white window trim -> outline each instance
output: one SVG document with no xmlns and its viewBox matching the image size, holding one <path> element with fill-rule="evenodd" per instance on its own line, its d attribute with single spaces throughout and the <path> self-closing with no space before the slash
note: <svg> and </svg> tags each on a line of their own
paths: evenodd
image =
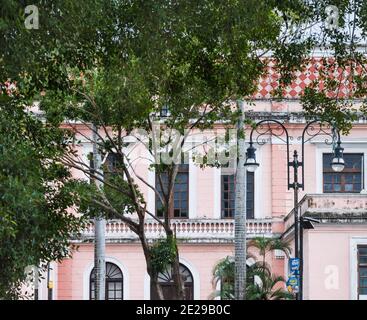
<svg viewBox="0 0 367 320">
<path fill-rule="evenodd" d="M 189 155 L 189 190 L 188 209 L 189 207 L 188 217 L 189 219 L 193 219 L 197 218 L 197 193 L 198 195 L 197 188 L 197 166 L 194 162 L 192 158 L 192 153 L 190 150 Z"/>
<path fill-rule="evenodd" d="M 350 296 L 351 300 L 367 300 L 367 295 L 363 295 L 359 297 L 358 296 L 358 265 L 357 246 L 360 245 L 367 245 L 367 238 L 366 236 L 364 236 L 359 237 L 352 237 L 350 240 Z"/>
<path fill-rule="evenodd" d="M 214 168 L 213 173 L 213 180 L 214 178 L 213 189 L 214 202 L 213 217 L 215 219 L 221 219 L 221 196 L 222 198 L 221 189 L 221 169 L 219 168 Z"/>
<path fill-rule="evenodd" d="M 316 156 L 315 173 L 316 189 L 316 193 L 324 193 L 323 190 L 323 154 L 332 152 L 331 146 L 326 145 L 316 145 Z M 366 189 L 367 187 L 367 144 L 354 144 L 342 143 L 342 147 L 344 148 L 344 154 L 355 153 L 359 153 L 363 154 L 363 165 L 362 172 L 363 188 Z"/>
<path fill-rule="evenodd" d="M 148 193 L 147 198 L 148 196 L 147 203 L 147 209 L 152 213 L 155 215 L 156 205 L 156 194 L 154 190 L 152 188 L 148 187 Z M 148 183 L 155 188 L 155 171 L 154 169 L 150 169 L 148 172 Z"/>
<path fill-rule="evenodd" d="M 123 275 L 123 300 L 129 300 L 129 293 L 130 295 L 129 288 L 130 282 L 128 270 L 118 259 L 111 257 L 105 257 L 106 264 L 108 262 L 109 262 L 114 264 L 118 266 L 120 269 Z M 89 300 L 90 286 L 90 275 L 92 271 L 94 266 L 94 262 L 90 262 L 84 270 L 83 275 L 83 300 Z"/>
</svg>

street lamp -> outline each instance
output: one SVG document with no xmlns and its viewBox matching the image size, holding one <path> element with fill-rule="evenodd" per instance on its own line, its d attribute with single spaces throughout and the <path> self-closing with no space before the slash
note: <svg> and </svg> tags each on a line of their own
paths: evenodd
<svg viewBox="0 0 367 320">
<path fill-rule="evenodd" d="M 311 140 L 315 137 L 321 135 L 327 136 L 325 143 L 333 146 L 333 157 L 331 165 L 334 171 L 339 172 L 343 170 L 345 165 L 343 155 L 343 148 L 341 147 L 340 134 L 334 125 L 328 122 L 328 126 L 331 130 L 331 134 L 324 129 L 323 122 L 316 120 L 312 121 L 307 124 L 302 132 L 302 136 L 297 139 L 301 141 L 302 152 L 301 155 L 301 161 L 298 160 L 298 154 L 296 149 L 293 153 L 293 161 L 290 161 L 290 154 L 289 150 L 290 142 L 294 138 L 289 136 L 287 129 L 280 121 L 272 119 L 268 119 L 257 122 L 251 131 L 250 136 L 249 147 L 246 154 L 246 160 L 244 165 L 248 171 L 253 172 L 259 167 L 259 162 L 257 164 L 253 138 L 254 131 L 258 134 L 256 140 L 257 144 L 264 145 L 267 141 L 263 136 L 273 136 L 281 140 L 286 144 L 287 152 L 287 170 L 288 190 L 294 189 L 294 224 L 295 246 L 295 257 L 300 260 L 299 292 L 296 297 L 298 300 L 302 300 L 303 288 L 303 253 L 300 254 L 299 246 L 303 235 L 299 236 L 300 221 L 302 230 L 305 222 L 303 218 L 299 218 L 298 197 L 298 193 L 300 188 L 304 189 L 304 147 L 305 143 Z M 299 184 L 298 173 L 300 167 L 302 171 L 301 183 Z M 291 184 L 290 172 L 290 168 L 293 168 L 293 181 Z"/>
<path fill-rule="evenodd" d="M 256 162 L 256 156 L 255 151 L 256 153 L 256 148 L 253 147 L 253 142 L 250 142 L 250 145 L 246 153 L 246 160 L 244 165 L 249 172 L 255 172 L 258 167 L 259 167 L 259 163 Z"/>
<path fill-rule="evenodd" d="M 343 156 L 343 150 L 345 149 L 340 146 L 341 145 L 340 138 L 339 141 L 337 143 L 337 147 L 335 147 L 334 152 L 334 156 L 332 160 L 331 166 L 332 168 L 335 172 L 342 172 L 345 166 L 345 162 Z"/>
</svg>

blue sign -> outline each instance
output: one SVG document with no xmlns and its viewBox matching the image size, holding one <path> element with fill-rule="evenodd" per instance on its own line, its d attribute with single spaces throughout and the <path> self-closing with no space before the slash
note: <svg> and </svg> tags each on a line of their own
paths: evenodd
<svg viewBox="0 0 367 320">
<path fill-rule="evenodd" d="M 296 293 L 299 292 L 299 277 L 297 276 L 290 276 L 287 281 L 286 284 L 288 291 L 292 293 Z"/>
<path fill-rule="evenodd" d="M 293 273 L 299 271 L 300 267 L 300 259 L 298 258 L 292 258 L 290 259 L 289 260 L 289 269 L 291 273 Z"/>
</svg>

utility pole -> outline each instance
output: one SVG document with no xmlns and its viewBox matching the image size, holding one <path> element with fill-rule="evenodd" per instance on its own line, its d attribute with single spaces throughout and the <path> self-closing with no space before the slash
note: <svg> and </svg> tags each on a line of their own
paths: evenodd
<svg viewBox="0 0 367 320">
<path fill-rule="evenodd" d="M 39 270 L 38 266 L 34 266 L 33 270 L 34 276 L 34 300 L 39 300 Z"/>
<path fill-rule="evenodd" d="M 53 280 L 51 280 L 51 271 L 52 269 L 50 261 L 47 265 L 47 284 L 48 300 L 52 300 L 53 298 Z"/>
<path fill-rule="evenodd" d="M 94 263 L 96 275 L 95 288 L 95 300 L 105 300 L 105 270 L 106 266 L 105 261 L 105 229 L 106 223 L 104 218 L 100 216 L 96 216 L 94 220 L 95 232 L 95 252 Z M 93 169 L 96 175 L 100 177 L 103 177 L 101 169 L 101 156 L 98 149 L 97 138 L 97 133 L 98 127 L 93 124 Z M 103 183 L 97 179 L 94 179 L 97 189 L 100 189 Z"/>
<path fill-rule="evenodd" d="M 245 160 L 245 153 L 244 122 L 244 105 L 243 101 L 237 101 L 237 108 L 241 111 L 241 115 L 238 120 L 237 125 L 237 163 L 235 179 L 235 300 L 246 300 L 246 190 L 246 178 L 247 174 L 244 166 Z"/>
<path fill-rule="evenodd" d="M 291 162 L 287 165 L 293 167 L 294 173 L 294 179 L 293 184 L 290 184 L 289 188 L 293 188 L 294 192 L 294 223 L 295 245 L 295 258 L 300 260 L 299 241 L 300 241 L 299 236 L 299 226 L 300 228 L 299 219 L 299 213 L 298 198 L 299 188 L 300 188 L 304 187 L 298 182 L 298 168 L 304 164 L 298 160 L 298 154 L 296 150 L 294 150 L 293 158 L 293 162 Z M 302 287 L 300 283 L 299 286 L 299 290 L 296 294 L 296 300 L 302 300 Z M 300 282 L 301 284 L 301 281 L 300 276 L 298 276 Z M 300 266 L 301 264 L 302 266 L 302 261 L 300 261 Z M 302 268 L 301 266 L 299 267 Z"/>
</svg>

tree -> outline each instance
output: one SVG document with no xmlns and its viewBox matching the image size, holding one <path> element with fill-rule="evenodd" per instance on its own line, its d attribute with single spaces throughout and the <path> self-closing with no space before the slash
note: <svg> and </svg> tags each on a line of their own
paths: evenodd
<svg viewBox="0 0 367 320">
<path fill-rule="evenodd" d="M 262 268 L 264 269 L 269 267 L 266 262 L 266 256 L 268 253 L 272 253 L 274 250 L 278 250 L 284 253 L 288 256 L 290 255 L 291 251 L 291 249 L 289 243 L 284 241 L 284 240 L 277 238 L 256 237 L 252 239 L 251 239 L 248 244 L 248 249 L 253 248 L 257 249 L 258 253 L 258 254 L 261 258 L 261 259 L 260 263 Z"/>
<path fill-rule="evenodd" d="M 84 224 L 82 218 L 74 215 L 68 208 L 78 207 L 79 198 L 78 194 L 82 188 L 76 180 L 71 179 L 69 170 L 57 160 L 65 150 L 64 134 L 59 129 L 43 123 L 34 114 L 25 112 L 14 93 L 16 86 L 8 84 L 1 87 L 0 100 L 0 299 L 16 299 L 23 295 L 22 286 L 26 280 L 26 267 L 31 266 L 37 266 L 42 272 L 49 261 L 60 261 L 65 257 L 70 256 L 69 247 L 69 239 L 76 236 Z"/>
<path fill-rule="evenodd" d="M 239 107 L 241 114 L 238 120 L 237 128 L 238 132 L 238 155 L 236 173 L 236 179 L 235 190 L 236 194 L 235 199 L 235 283 L 235 296 L 236 300 L 246 300 L 246 275 L 247 271 L 246 258 L 246 225 L 247 221 L 246 212 L 246 181 L 247 173 L 244 166 L 245 162 L 245 150 L 246 150 L 243 130 L 244 116 L 245 109 L 241 101 Z"/>
<path fill-rule="evenodd" d="M 284 288 L 280 287 L 277 288 L 277 284 L 286 282 L 282 276 L 276 276 L 272 274 L 266 269 L 262 269 L 261 271 L 257 270 L 258 271 L 253 271 L 253 275 L 258 277 L 259 280 L 249 284 L 247 288 L 247 298 L 250 300 L 289 300 L 294 298 L 292 294 L 286 291 Z"/>
<path fill-rule="evenodd" d="M 290 299 L 294 296 L 281 287 L 277 287 L 279 283 L 285 282 L 283 277 L 272 274 L 270 265 L 266 261 L 266 256 L 275 250 L 279 250 L 283 252 L 288 256 L 290 252 L 290 247 L 288 243 L 281 239 L 275 238 L 257 237 L 250 240 L 247 245 L 247 249 L 256 248 L 258 251 L 256 256 L 247 252 L 246 256 L 253 259 L 260 258 L 249 267 L 247 267 L 246 278 L 246 299 L 251 300 L 267 300 Z M 219 280 L 222 288 L 219 292 L 215 291 L 212 296 L 213 298 L 218 296 L 222 299 L 235 299 L 235 290 L 234 286 L 236 274 L 235 271 L 235 262 L 233 258 L 228 256 L 218 262 L 215 266 L 213 271 L 214 283 L 217 284 Z"/>
<path fill-rule="evenodd" d="M 18 14 L 21 5 L 16 1 L 7 0 L 3 9 L 6 13 L 0 24 L 3 32 L 0 45 L 0 59 L 8 63 L 1 68 L 2 78 L 17 80 L 25 102 L 31 104 L 37 99 L 48 120 L 56 126 L 66 122 L 77 138 L 92 140 L 74 121 L 79 121 L 98 136 L 98 144 L 101 154 L 117 154 L 117 168 L 115 176 L 107 181 L 84 161 L 80 161 L 79 155 L 75 150 L 59 158 L 65 165 L 77 169 L 96 180 L 104 180 L 104 189 L 94 190 L 84 198 L 89 213 L 101 211 L 108 217 L 118 217 L 136 233 L 142 245 L 152 285 L 162 299 L 157 277 L 163 265 L 172 264 L 177 299 L 184 299 L 183 285 L 179 273 L 179 254 L 170 215 L 180 153 L 191 131 L 211 128 L 218 120 L 233 129 L 241 112 L 231 103 L 239 99 L 251 99 L 260 77 L 266 74 L 269 61 L 265 54 L 271 53 L 280 76 L 273 94 L 281 96 L 283 89 L 290 84 L 297 70 L 303 69 L 314 43 L 312 36 L 306 37 L 303 27 L 318 22 L 324 18 L 323 7 L 312 1 L 225 1 L 208 0 L 200 1 L 91 1 L 88 5 L 70 0 L 32 1 L 41 9 L 39 30 L 24 29 L 24 18 Z M 144 146 L 153 162 L 148 166 L 156 173 L 159 189 L 135 171 L 127 139 L 134 135 L 135 142 Z M 167 239 L 151 245 L 146 238 L 144 227 L 146 217 L 155 219 L 165 232 Z M 149 210 L 138 183 L 152 189 L 162 204 L 163 219 L 159 219 Z M 315 96 L 320 100 L 314 91 L 310 91 L 304 102 L 309 112 L 315 112 Z M 165 261 L 160 261 L 156 253 L 166 250 L 166 246 L 171 249 Z M 344 111 L 336 108 L 329 116 L 343 120 Z M 154 135 L 156 127 L 165 129 L 166 139 Z M 146 130 L 148 139 L 144 140 L 134 130 L 139 128 Z M 163 119 L 159 116 L 164 106 L 169 109 L 169 116 Z M 205 155 L 201 165 L 220 165 L 217 160 L 210 164 Z M 162 148 L 170 163 L 162 162 Z M 335 104 L 334 100 L 326 100 L 325 105 Z M 102 129 L 93 131 L 92 123 Z M 329 39 L 335 34 L 328 33 Z M 174 132 L 180 133 L 178 139 Z"/>
</svg>

